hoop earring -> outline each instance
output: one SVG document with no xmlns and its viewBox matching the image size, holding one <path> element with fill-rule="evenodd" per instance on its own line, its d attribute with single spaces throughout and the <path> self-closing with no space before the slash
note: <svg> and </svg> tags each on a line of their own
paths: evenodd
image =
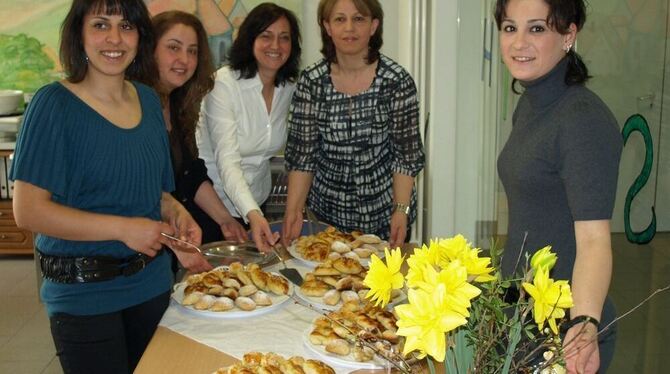
<svg viewBox="0 0 670 374">
<path fill-rule="evenodd" d="M 572 44 L 568 44 L 565 48 L 565 52 L 568 53 L 569 53 L 572 47 Z"/>
</svg>

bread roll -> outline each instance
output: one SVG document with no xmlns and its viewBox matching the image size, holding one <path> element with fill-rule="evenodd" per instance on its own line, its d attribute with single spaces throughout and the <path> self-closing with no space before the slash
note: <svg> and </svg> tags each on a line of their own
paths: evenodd
<svg viewBox="0 0 670 374">
<path fill-rule="evenodd" d="M 335 371 L 329 366 L 320 361 L 316 360 L 308 359 L 302 365 L 305 374 L 335 374 Z"/>
</svg>

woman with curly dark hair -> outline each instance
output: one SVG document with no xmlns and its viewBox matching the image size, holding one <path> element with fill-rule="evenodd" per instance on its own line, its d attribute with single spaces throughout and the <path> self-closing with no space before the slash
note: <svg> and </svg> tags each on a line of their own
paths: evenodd
<svg viewBox="0 0 670 374">
<path fill-rule="evenodd" d="M 201 157 L 205 160 L 209 175 L 219 196 L 230 211 L 242 223 L 249 224 L 254 241 L 259 249 L 268 251 L 278 238 L 278 233 L 272 233 L 269 224 L 263 215 L 261 207 L 270 194 L 271 184 L 270 159 L 283 148 L 286 137 L 286 122 L 288 109 L 295 87 L 294 83 L 297 78 L 301 51 L 300 36 L 297 19 L 291 11 L 272 3 L 263 3 L 254 8 L 247 16 L 239 29 L 238 36 L 230 50 L 230 65 L 218 70 L 214 90 L 206 97 L 202 112 L 202 125 L 198 142 Z"/>
<path fill-rule="evenodd" d="M 158 66 L 159 78 L 155 87 L 161 98 L 165 120 L 169 135 L 176 188 L 173 194 L 188 210 L 203 230 L 203 243 L 225 239 L 241 241 L 247 240 L 246 231 L 230 214 L 214 190 L 203 160 L 198 157 L 195 136 L 202 98 L 214 87 L 214 69 L 204 27 L 196 16 L 182 11 L 167 11 L 153 17 L 154 30 L 157 40 L 154 56 Z"/>
</svg>

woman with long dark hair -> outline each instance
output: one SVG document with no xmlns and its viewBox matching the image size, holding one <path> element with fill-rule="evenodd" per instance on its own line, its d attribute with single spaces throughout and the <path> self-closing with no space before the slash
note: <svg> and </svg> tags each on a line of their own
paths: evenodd
<svg viewBox="0 0 670 374">
<path fill-rule="evenodd" d="M 278 239 L 278 233 L 272 233 L 269 224 L 262 211 L 263 204 L 269 196 L 272 184 L 269 159 L 279 153 L 286 141 L 286 122 L 288 109 L 298 73 L 301 50 L 300 45 L 300 33 L 295 15 L 289 10 L 272 3 L 263 3 L 254 8 L 243 21 L 229 54 L 230 64 L 218 70 L 214 88 L 205 100 L 202 112 L 202 126 L 199 130 L 198 145 L 201 157 L 205 160 L 209 175 L 219 196 L 231 213 L 251 229 L 253 239 L 259 249 L 267 252 Z"/>
<path fill-rule="evenodd" d="M 143 0 L 74 0 L 62 26 L 60 56 L 67 79 L 47 85 L 36 93 L 27 110 L 18 140 L 10 178 L 15 181 L 14 214 L 18 226 L 37 233 L 35 244 L 43 278 L 41 296 L 46 306 L 57 354 L 65 373 L 132 373 L 168 305 L 173 276 L 170 270 L 170 259 L 162 248 L 171 244 L 162 234 L 174 235 L 194 243 L 200 243 L 201 231 L 188 212 L 169 193 L 174 187 L 168 141 L 159 99 L 151 88 L 133 80 L 142 77 L 156 77 L 153 28 Z M 198 255 L 183 254 L 182 258 L 189 263 Z"/>
</svg>

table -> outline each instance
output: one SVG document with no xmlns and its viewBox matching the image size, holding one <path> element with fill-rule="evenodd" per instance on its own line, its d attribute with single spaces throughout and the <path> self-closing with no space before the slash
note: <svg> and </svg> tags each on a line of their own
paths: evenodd
<svg viewBox="0 0 670 374">
<path fill-rule="evenodd" d="M 221 367 L 228 366 L 237 361 L 243 353 L 257 349 L 263 352 L 272 351 L 285 356 L 298 355 L 308 358 L 317 358 L 304 347 L 302 336 L 318 313 L 296 304 L 290 300 L 281 309 L 266 315 L 251 318 L 233 319 L 199 318 L 185 312 L 173 299 L 158 328 L 144 354 L 135 372 L 141 374 L 198 373 L 209 374 Z M 296 267 L 303 275 L 310 269 L 294 259 L 286 261 L 290 267 Z M 352 369 L 330 365 L 339 373 L 349 373 Z M 379 373 L 385 370 L 356 370 L 356 373 Z M 273 264 L 264 270 L 273 271 L 280 268 L 281 264 Z M 245 342 L 228 346 L 227 342 Z"/>
</svg>

